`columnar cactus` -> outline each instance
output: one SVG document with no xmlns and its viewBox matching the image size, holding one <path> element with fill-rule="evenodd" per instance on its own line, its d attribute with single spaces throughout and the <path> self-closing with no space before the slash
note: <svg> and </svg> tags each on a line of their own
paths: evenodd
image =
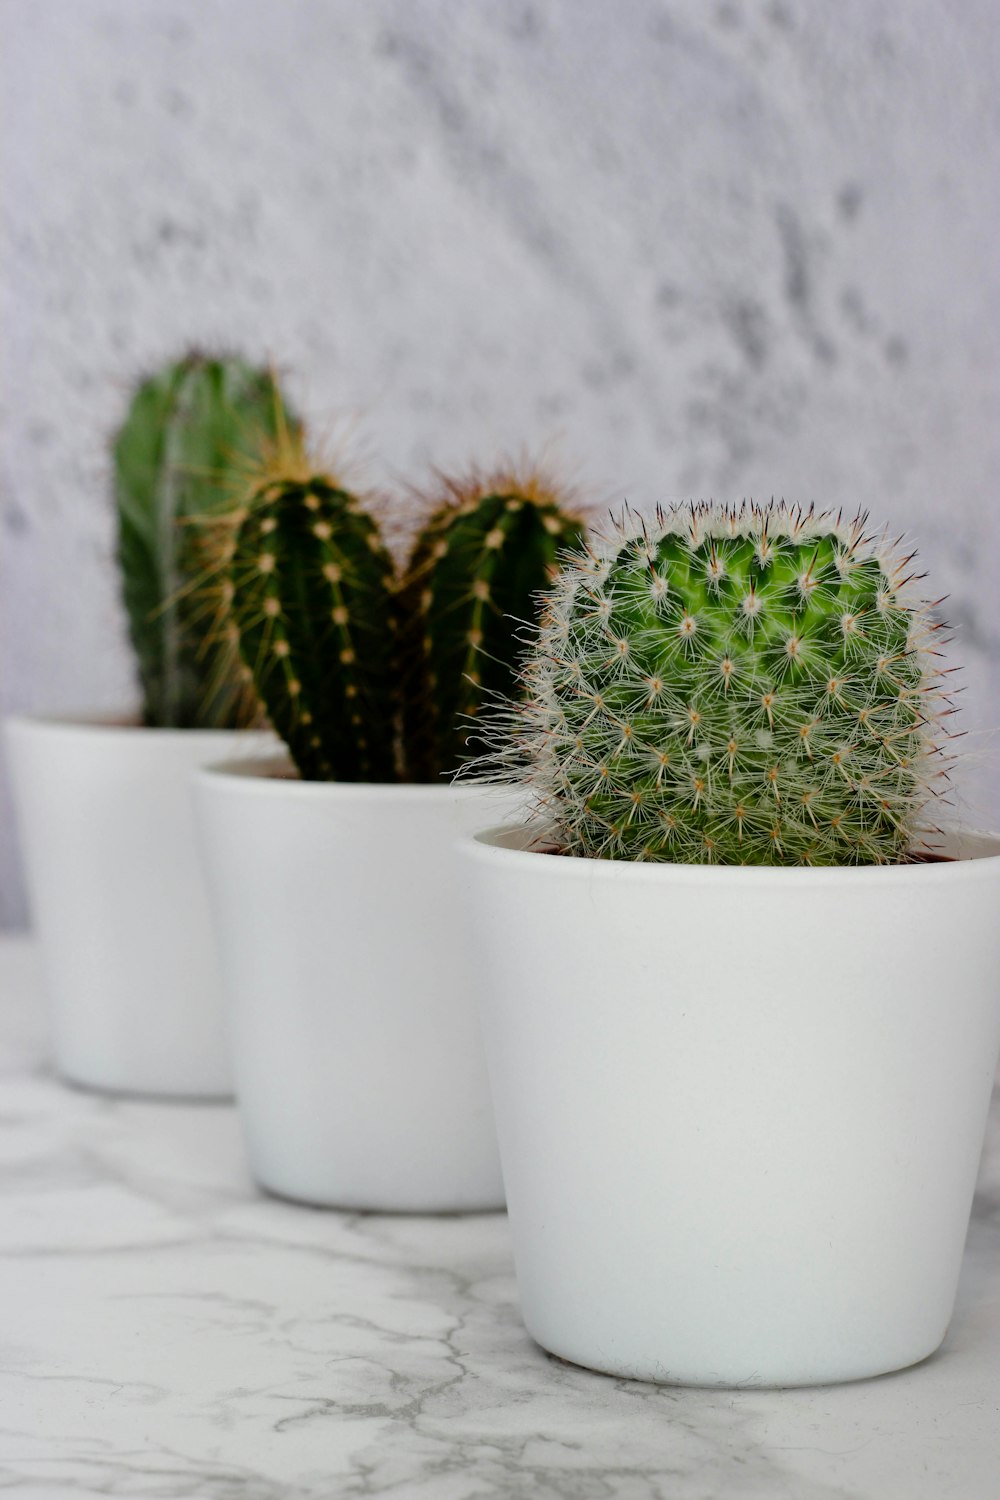
<svg viewBox="0 0 1000 1500">
<path fill-rule="evenodd" d="M 304 780 L 394 781 L 396 775 L 395 754 L 396 682 L 392 609 L 392 563 L 381 542 L 378 527 L 359 502 L 332 477 L 310 469 L 300 448 L 291 453 L 286 450 L 258 477 L 246 497 L 226 559 L 222 588 L 229 623 L 221 632 L 235 638 L 247 672 L 273 724 L 287 744 Z"/>
<path fill-rule="evenodd" d="M 229 726 L 239 720 L 241 699 L 236 687 L 238 661 L 227 638 L 206 642 L 204 606 L 199 587 L 204 566 L 202 528 L 188 523 L 218 514 L 235 504 L 247 464 L 259 461 L 262 446 L 274 436 L 281 399 L 272 376 L 237 359 L 210 358 L 194 352 L 140 384 L 113 449 L 119 530 L 118 550 L 131 637 L 137 655 L 147 723 L 154 726 L 193 727 Z"/>
<path fill-rule="evenodd" d="M 485 702 L 512 692 L 524 647 L 518 632 L 537 617 L 536 595 L 551 583 L 560 551 L 580 543 L 583 523 L 568 511 L 557 487 L 538 473 L 507 471 L 484 475 L 477 472 L 462 480 L 441 479 L 442 492 L 416 543 L 400 591 L 401 672 L 403 684 L 403 734 L 408 772 L 414 780 L 433 780 L 456 769 L 467 756 L 471 721 Z"/>
<path fill-rule="evenodd" d="M 500 762 L 531 785 L 567 851 L 588 856 L 650 861 L 833 865 L 898 861 L 920 849 L 920 810 L 947 781 L 946 697 L 933 635 L 939 627 L 919 594 L 910 556 L 866 532 L 866 516 L 845 523 L 840 516 L 775 506 L 698 504 L 659 513 L 652 524 L 627 514 L 618 529 L 567 563 L 550 597 L 526 673 L 527 699 L 495 724 Z"/>
</svg>

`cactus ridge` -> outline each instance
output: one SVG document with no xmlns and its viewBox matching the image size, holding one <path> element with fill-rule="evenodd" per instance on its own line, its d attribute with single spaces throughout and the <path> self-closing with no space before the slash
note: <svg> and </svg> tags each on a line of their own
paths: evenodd
<svg viewBox="0 0 1000 1500">
<path fill-rule="evenodd" d="M 237 504 L 250 465 L 259 461 L 265 445 L 275 438 L 279 421 L 289 422 L 273 375 L 234 358 L 215 358 L 192 352 L 139 385 L 113 448 L 118 517 L 118 554 L 130 634 L 138 661 L 146 724 L 164 727 L 226 727 L 246 721 L 252 705 L 241 690 L 238 657 L 230 638 L 206 632 L 206 610 L 200 587 L 206 566 L 203 526 L 190 524 L 220 516 Z"/>
<path fill-rule="evenodd" d="M 407 764 L 413 779 L 430 780 L 454 771 L 468 756 L 472 722 L 486 701 L 513 691 L 525 645 L 518 635 L 523 622 L 536 618 L 536 596 L 552 582 L 561 551 L 581 544 L 582 522 L 567 509 L 568 498 L 538 471 L 507 469 L 488 474 L 474 473 L 460 480 L 442 479 L 443 492 L 419 535 L 398 595 L 403 689 L 403 734 Z"/>
<path fill-rule="evenodd" d="M 249 676 L 276 730 L 283 737 L 304 780 L 392 781 L 396 778 L 395 751 L 396 702 L 392 616 L 392 565 L 375 522 L 358 499 L 329 475 L 311 471 L 302 454 L 291 460 L 287 451 L 251 488 L 227 554 L 222 589 L 229 624 Z"/>
<path fill-rule="evenodd" d="M 948 787 L 947 720 L 952 711 L 939 652 L 941 626 L 920 594 L 912 554 L 867 531 L 867 519 L 776 505 L 728 507 L 703 503 L 669 508 L 648 523 L 627 510 L 618 524 L 567 563 L 549 597 L 524 676 L 527 698 L 492 716 L 485 766 L 529 785 L 568 852 L 607 858 L 773 865 L 895 862 L 919 851 L 925 805 Z"/>
</svg>

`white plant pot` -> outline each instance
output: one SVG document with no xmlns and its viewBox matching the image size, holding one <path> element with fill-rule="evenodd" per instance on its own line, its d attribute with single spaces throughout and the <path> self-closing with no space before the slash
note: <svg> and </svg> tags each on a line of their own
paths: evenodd
<svg viewBox="0 0 1000 1500">
<path fill-rule="evenodd" d="M 196 777 L 201 829 L 227 987 L 237 1089 L 252 1172 L 263 1187 L 281 1195 L 323 1206 L 390 1211 L 470 1211 L 502 1208 L 503 1188 L 473 985 L 475 968 L 464 921 L 457 838 L 505 812 L 511 797 L 484 788 L 303 782 L 280 773 L 287 763 L 211 767 Z"/>
<path fill-rule="evenodd" d="M 5 725 L 33 918 L 40 940 L 49 1001 L 55 1064 L 65 1078 L 93 1088 L 142 1094 L 223 1097 L 232 1093 L 224 1026 L 220 976 L 196 837 L 190 780 L 192 769 L 205 761 L 268 748 L 276 742 L 268 732 L 149 729 L 131 725 L 16 717 Z"/>
<path fill-rule="evenodd" d="M 536 1341 L 565 1359 L 620 1376 L 697 1385 L 805 1385 L 865 1377 L 910 1365 L 938 1348 L 951 1317 L 1000 1039 L 1000 839 L 970 836 L 953 863 L 860 869 L 781 869 L 648 865 L 555 856 L 528 849 L 531 833 L 491 830 L 466 843 L 486 1038 L 524 1319 Z"/>
</svg>

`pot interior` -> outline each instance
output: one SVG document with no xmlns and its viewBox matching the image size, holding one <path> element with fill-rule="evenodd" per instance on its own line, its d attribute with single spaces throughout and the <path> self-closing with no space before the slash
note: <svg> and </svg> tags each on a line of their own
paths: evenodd
<svg viewBox="0 0 1000 1500">
<path fill-rule="evenodd" d="M 624 866 L 634 870 L 651 872 L 657 869 L 728 873 L 748 876 L 783 873 L 800 873 L 798 867 L 767 866 L 761 867 L 726 865 L 673 865 L 668 862 L 641 864 L 629 861 L 589 860 L 581 856 L 562 855 L 552 827 L 538 822 L 514 825 L 505 825 L 484 830 L 473 836 L 473 842 L 489 848 L 544 855 L 559 855 L 562 860 L 572 859 L 574 864 L 599 867 Z M 955 863 L 1000 858 L 1000 835 L 960 829 L 942 830 L 940 850 L 935 858 L 891 866 L 823 866 L 807 873 L 831 875 L 880 874 L 889 869 L 912 871 L 926 866 L 936 869 Z"/>
</svg>

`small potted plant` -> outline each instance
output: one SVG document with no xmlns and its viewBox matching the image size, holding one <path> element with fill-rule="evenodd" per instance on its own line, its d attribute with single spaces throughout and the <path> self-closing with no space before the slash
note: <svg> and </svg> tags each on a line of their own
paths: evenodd
<svg viewBox="0 0 1000 1500">
<path fill-rule="evenodd" d="M 856 520 L 780 507 L 693 505 L 645 523 L 631 516 L 563 568 L 526 667 L 526 696 L 489 725 L 487 765 L 534 794 L 535 823 L 466 841 L 487 1048 L 525 1323 L 537 1341 L 563 1358 L 622 1376 L 703 1385 L 797 1385 L 861 1378 L 915 1363 L 939 1346 L 951 1316 L 1000 1036 L 1000 839 L 932 832 L 930 803 L 948 785 L 948 704 L 935 621 L 912 561 Z"/>
<path fill-rule="evenodd" d="M 6 726 L 32 906 L 48 985 L 56 1066 L 72 1081 L 103 1089 L 167 1095 L 224 1095 L 232 1091 L 221 1014 L 221 989 L 195 835 L 189 780 L 195 764 L 272 743 L 270 734 L 245 734 L 257 708 L 245 689 L 232 642 L 208 641 L 199 585 L 203 564 L 199 529 L 188 523 L 233 505 L 247 465 L 274 434 L 279 397 L 272 376 L 239 361 L 191 354 L 140 384 L 114 447 L 119 554 L 127 613 L 143 694 L 142 719 L 32 716 L 14 719 Z"/>
<path fill-rule="evenodd" d="M 503 1190 L 478 1023 L 455 843 L 458 836 L 507 811 L 511 795 L 444 781 L 465 755 L 469 723 L 489 692 L 512 690 L 518 646 L 509 614 L 532 618 L 535 592 L 549 582 L 559 548 L 579 538 L 581 528 L 553 488 L 534 475 L 505 473 L 446 483 L 399 581 L 370 508 L 340 481 L 316 469 L 294 440 L 253 487 L 235 530 L 224 528 L 217 596 L 261 701 L 292 759 L 206 768 L 196 777 L 201 825 L 229 999 L 236 1083 L 252 1172 L 265 1189 L 314 1204 L 369 1210 L 456 1211 L 501 1208 Z"/>
</svg>

